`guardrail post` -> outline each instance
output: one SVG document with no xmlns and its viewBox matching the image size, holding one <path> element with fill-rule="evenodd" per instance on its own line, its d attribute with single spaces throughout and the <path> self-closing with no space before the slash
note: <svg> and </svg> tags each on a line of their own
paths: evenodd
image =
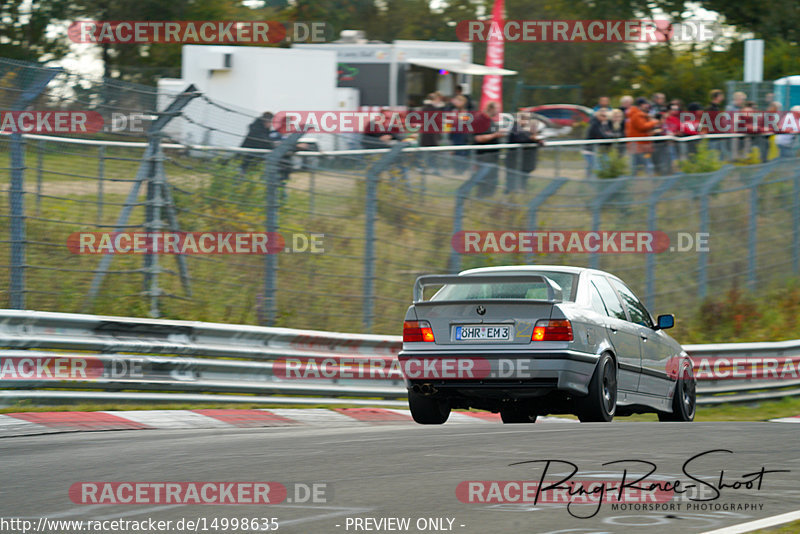
<svg viewBox="0 0 800 534">
<path fill-rule="evenodd" d="M 709 218 L 709 197 L 713 188 L 723 179 L 725 178 L 733 166 L 727 164 L 717 171 L 711 174 L 708 179 L 704 182 L 700 192 L 700 233 L 704 234 L 708 234 L 710 225 Z M 705 297 L 707 292 L 707 274 L 708 250 L 700 250 L 698 253 L 698 295 L 701 299 Z"/>
<path fill-rule="evenodd" d="M 602 207 L 609 199 L 627 184 L 627 178 L 621 177 L 613 179 L 596 179 L 591 181 L 601 184 L 606 184 L 601 193 L 597 195 L 590 205 L 592 212 L 592 231 L 597 232 L 599 231 Z M 590 268 L 597 269 L 599 265 L 599 256 L 598 252 L 592 252 L 590 256 Z"/>
<path fill-rule="evenodd" d="M 472 189 L 489 175 L 492 169 L 489 164 L 481 164 L 477 171 L 473 175 L 472 177 L 465 182 L 457 189 L 455 203 L 453 218 L 453 237 L 462 230 L 463 224 L 463 215 L 464 203 Z M 461 270 L 461 256 L 459 252 L 451 249 L 448 271 L 454 274 Z"/>
<path fill-rule="evenodd" d="M 528 230 L 534 232 L 537 228 L 537 216 L 539 207 L 550 197 L 558 191 L 569 179 L 563 178 L 559 178 L 552 181 L 538 194 L 532 199 L 528 205 Z M 528 254 L 526 259 L 528 263 L 533 263 L 533 254 Z"/>
<path fill-rule="evenodd" d="M 282 166 L 291 165 L 291 162 L 287 162 L 289 152 L 293 150 L 303 133 L 298 132 L 288 135 L 277 147 L 264 155 L 265 169 L 264 178 L 266 182 L 266 216 L 265 220 L 266 230 L 270 236 L 274 236 L 279 228 L 279 209 L 281 202 L 282 190 Z M 275 323 L 277 312 L 277 283 L 278 253 L 265 254 L 264 275 L 264 321 L 266 325 L 271 326 Z"/>
<path fill-rule="evenodd" d="M 652 236 L 656 230 L 658 201 L 663 194 L 671 189 L 681 175 L 674 175 L 664 178 L 659 186 L 651 195 L 649 199 L 648 216 L 648 230 Z M 656 261 L 656 253 L 648 253 L 646 256 L 646 281 L 645 304 L 651 311 L 655 309 L 655 288 L 654 288 Z"/>
</svg>

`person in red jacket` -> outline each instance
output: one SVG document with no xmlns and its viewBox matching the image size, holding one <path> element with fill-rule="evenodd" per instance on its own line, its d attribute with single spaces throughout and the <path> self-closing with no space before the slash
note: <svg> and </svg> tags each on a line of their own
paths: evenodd
<svg viewBox="0 0 800 534">
<path fill-rule="evenodd" d="M 649 101 L 645 97 L 640 97 L 635 101 L 635 105 L 630 107 L 626 112 L 625 133 L 625 137 L 646 137 L 656 135 L 660 135 L 661 131 L 660 126 L 662 120 L 655 118 L 651 118 L 648 114 L 650 107 Z M 636 175 L 640 166 L 644 167 L 647 170 L 648 174 L 652 173 L 652 163 L 649 158 L 652 151 L 652 143 L 648 141 L 629 143 L 629 151 L 632 155 L 632 174 Z"/>
</svg>

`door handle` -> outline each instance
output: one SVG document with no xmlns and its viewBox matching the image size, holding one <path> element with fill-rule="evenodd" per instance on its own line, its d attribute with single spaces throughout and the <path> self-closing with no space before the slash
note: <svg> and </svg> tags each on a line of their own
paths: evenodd
<svg viewBox="0 0 800 534">
<path fill-rule="evenodd" d="M 640 337 L 644 342 L 648 341 L 649 338 L 645 335 L 640 335 Z"/>
<path fill-rule="evenodd" d="M 612 333 L 615 334 L 618 332 L 618 329 L 613 327 L 611 327 L 609 328 Z"/>
</svg>

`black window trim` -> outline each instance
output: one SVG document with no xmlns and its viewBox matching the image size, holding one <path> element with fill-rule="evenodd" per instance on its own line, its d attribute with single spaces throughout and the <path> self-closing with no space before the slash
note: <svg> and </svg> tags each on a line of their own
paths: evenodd
<svg viewBox="0 0 800 534">
<path fill-rule="evenodd" d="M 621 302 L 628 318 L 627 321 L 632 324 L 646 328 L 650 328 L 652 329 L 655 323 L 651 314 L 638 297 L 621 279 L 614 277 L 606 276 L 610 285 Z M 629 290 L 632 294 L 642 306 L 648 317 L 652 326 L 644 325 L 631 320 L 631 315 L 628 309 L 628 305 L 624 298 L 623 299 L 613 282 L 616 281 Z"/>
<path fill-rule="evenodd" d="M 610 286 L 623 310 L 627 319 L 622 319 L 612 315 L 608 314 L 608 308 L 604 300 L 604 305 L 606 308 L 608 316 L 609 317 L 620 320 L 624 320 L 632 324 L 636 324 L 630 321 L 630 316 L 624 301 L 620 296 L 613 284 L 612 285 L 608 276 L 600 274 L 595 274 L 593 273 L 590 278 L 590 282 L 592 281 L 594 276 L 600 277 L 605 279 L 606 283 Z M 599 291 L 602 299 L 602 291 L 601 293 L 598 287 L 598 293 Z"/>
</svg>

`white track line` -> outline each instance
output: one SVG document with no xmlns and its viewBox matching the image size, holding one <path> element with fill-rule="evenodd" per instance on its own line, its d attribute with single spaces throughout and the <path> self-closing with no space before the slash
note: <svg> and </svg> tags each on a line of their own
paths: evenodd
<svg viewBox="0 0 800 534">
<path fill-rule="evenodd" d="M 323 409 L 279 409 L 269 409 L 268 411 L 276 415 L 304 424 L 318 426 L 364 425 L 369 422 L 360 421 L 354 418 L 333 410 Z"/>
<path fill-rule="evenodd" d="M 770 422 L 794 423 L 800 423 L 800 416 L 793 416 L 791 417 L 781 418 L 771 419 Z"/>
<path fill-rule="evenodd" d="M 779 525 L 800 519 L 800 510 L 787 513 L 728 527 L 702 533 L 703 534 L 738 534 L 750 532 L 759 529 L 767 528 Z"/>
<path fill-rule="evenodd" d="M 198 429 L 221 428 L 231 428 L 234 426 L 214 418 L 186 410 L 132 410 L 130 411 L 108 411 L 107 413 L 157 429 L 178 429 L 193 428 Z"/>
</svg>

